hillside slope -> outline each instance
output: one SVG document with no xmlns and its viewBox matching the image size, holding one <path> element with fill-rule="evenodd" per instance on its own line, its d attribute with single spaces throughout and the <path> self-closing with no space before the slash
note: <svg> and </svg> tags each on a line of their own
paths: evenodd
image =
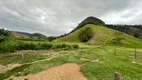
<svg viewBox="0 0 142 80">
<path fill-rule="evenodd" d="M 106 24 L 106 27 L 116 30 L 123 32 L 129 35 L 133 36 L 137 38 L 142 39 L 142 25 L 118 25 Z"/>
<path fill-rule="evenodd" d="M 78 29 L 72 33 L 66 36 L 56 39 L 55 41 L 60 42 L 80 42 L 79 38 L 78 37 L 80 31 L 85 29 L 85 28 L 89 27 L 93 30 L 94 34 L 92 35 L 94 35 L 92 39 L 91 39 L 87 42 L 85 43 L 89 44 L 102 45 L 107 44 L 111 44 L 113 43 L 115 39 L 119 38 L 123 39 L 119 42 L 122 44 L 130 44 L 128 45 L 132 44 L 130 45 L 137 44 L 141 44 L 142 41 L 141 40 L 128 35 L 122 32 L 117 31 L 109 28 L 97 25 L 89 24 L 88 24 L 83 27 Z"/>
</svg>

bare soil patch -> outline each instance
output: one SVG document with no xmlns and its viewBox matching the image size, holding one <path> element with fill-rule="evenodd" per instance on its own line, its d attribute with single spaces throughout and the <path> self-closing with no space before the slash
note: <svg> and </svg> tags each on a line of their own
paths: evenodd
<svg viewBox="0 0 142 80">
<path fill-rule="evenodd" d="M 7 71 L 12 69 L 12 68 L 20 66 L 20 64 L 9 64 L 7 65 L 3 66 L 5 65 L 0 65 L 0 73 L 5 73 Z"/>
<path fill-rule="evenodd" d="M 32 74 L 22 77 L 12 77 L 8 79 L 5 79 L 8 80 L 10 79 L 15 80 L 86 80 L 86 79 L 82 74 L 80 71 L 80 66 L 74 63 L 66 63 L 68 64 L 64 64 L 59 66 L 53 67 L 51 68 L 36 74 Z"/>
<path fill-rule="evenodd" d="M 99 62 L 99 58 L 95 60 L 93 60 L 86 58 L 80 58 L 80 60 L 88 61 L 93 62 Z"/>
</svg>

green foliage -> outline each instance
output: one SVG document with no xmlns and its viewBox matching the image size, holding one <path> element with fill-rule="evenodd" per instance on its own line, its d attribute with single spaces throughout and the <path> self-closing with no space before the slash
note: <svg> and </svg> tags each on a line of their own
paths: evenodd
<svg viewBox="0 0 142 80">
<path fill-rule="evenodd" d="M 0 44 L 0 53 L 3 53 L 10 52 L 10 53 L 15 51 L 16 46 L 15 39 L 8 37 L 10 38 L 8 38 L 4 41 L 1 43 Z"/>
<path fill-rule="evenodd" d="M 139 34 L 137 33 L 135 34 L 134 35 L 135 38 L 139 38 Z"/>
<path fill-rule="evenodd" d="M 63 43 L 64 44 L 60 44 L 46 43 L 34 43 L 30 42 L 32 43 L 20 42 L 16 45 L 16 50 L 43 50 L 56 49 L 71 49 L 75 48 L 73 49 L 77 48 L 76 49 L 80 47 L 76 44 L 74 45 L 76 46 L 72 45 Z"/>
<path fill-rule="evenodd" d="M 61 49 L 59 48 L 66 50 L 74 49 L 78 49 L 79 47 L 79 45 L 77 44 L 72 45 L 64 43 L 62 44 L 55 44 L 53 48 L 56 49 Z"/>
<path fill-rule="evenodd" d="M 50 42 L 56 39 L 56 37 L 51 36 L 47 38 Z"/>
<path fill-rule="evenodd" d="M 9 36 L 9 31 L 2 29 L 0 29 L 0 35 L 7 36 Z"/>
<path fill-rule="evenodd" d="M 114 38 L 112 42 L 114 44 L 121 44 L 121 40 L 123 40 L 124 39 L 122 35 L 124 34 L 122 33 L 115 32 L 114 34 Z"/>
<path fill-rule="evenodd" d="M 2 29 L 0 29 L 0 42 L 3 42 L 9 35 L 9 31 Z"/>
<path fill-rule="evenodd" d="M 93 36 L 93 30 L 89 27 L 85 28 L 85 29 L 80 31 L 79 36 L 80 41 L 82 42 L 86 42 L 92 38 Z"/>
<path fill-rule="evenodd" d="M 53 48 L 53 44 L 51 43 L 45 43 L 41 44 L 41 47 L 44 49 L 52 49 Z"/>
<path fill-rule="evenodd" d="M 124 80 L 141 80 L 142 77 L 141 74 L 142 69 L 141 68 L 142 55 L 141 52 L 142 52 L 140 49 L 138 50 L 137 51 L 138 58 L 135 60 L 133 55 L 134 53 L 132 48 L 128 48 L 120 47 L 119 50 L 117 48 L 117 55 L 114 54 L 115 47 L 107 46 L 102 49 L 98 48 L 80 50 L 74 53 L 75 54 L 70 54 L 62 56 L 60 56 L 56 58 L 50 60 L 46 60 L 38 61 L 34 63 L 32 63 L 28 65 L 26 64 L 12 69 L 3 74 L 0 74 L 0 80 L 6 79 L 7 78 L 13 75 L 17 75 L 22 76 L 20 75 L 25 75 L 33 73 L 36 73 L 45 70 L 54 66 L 61 65 L 67 63 L 76 63 L 80 65 L 82 65 L 80 70 L 87 79 L 88 80 L 112 80 L 114 72 L 118 72 L 121 73 L 121 79 Z M 79 58 L 85 58 L 89 60 L 82 60 Z M 93 62 L 94 60 L 98 60 L 98 62 Z M 133 61 L 135 62 L 137 63 L 133 63 Z M 18 73 L 19 72 L 21 73 Z"/>
<path fill-rule="evenodd" d="M 73 46 L 73 48 L 78 49 L 79 47 L 79 45 L 75 44 L 71 46 Z"/>
</svg>

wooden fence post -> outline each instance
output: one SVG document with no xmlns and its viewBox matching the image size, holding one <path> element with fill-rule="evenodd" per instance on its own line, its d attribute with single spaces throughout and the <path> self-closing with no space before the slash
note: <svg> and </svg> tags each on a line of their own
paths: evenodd
<svg viewBox="0 0 142 80">
<path fill-rule="evenodd" d="M 116 72 L 114 72 L 114 80 L 120 80 L 120 73 Z"/>
<path fill-rule="evenodd" d="M 134 52 L 135 58 L 136 60 L 136 47 L 135 49 L 135 54 Z"/>
<path fill-rule="evenodd" d="M 50 58 L 52 55 L 52 51 L 50 49 Z"/>
<path fill-rule="evenodd" d="M 24 54 L 22 52 L 21 57 L 21 61 L 23 65 L 24 62 Z"/>
</svg>

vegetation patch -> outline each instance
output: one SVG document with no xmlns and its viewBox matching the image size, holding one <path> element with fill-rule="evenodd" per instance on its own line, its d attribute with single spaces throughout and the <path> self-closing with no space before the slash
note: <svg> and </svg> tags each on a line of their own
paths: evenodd
<svg viewBox="0 0 142 80">
<path fill-rule="evenodd" d="M 93 36 L 94 35 L 93 30 L 89 27 L 85 28 L 85 29 L 80 31 L 79 34 L 79 36 L 78 36 L 81 42 L 86 42 L 90 40 Z"/>
<path fill-rule="evenodd" d="M 121 80 L 139 80 L 142 78 L 141 73 L 142 69 L 140 66 L 142 65 L 141 60 L 141 50 L 137 50 L 137 55 L 139 56 L 135 61 L 133 49 L 131 48 L 119 47 L 119 49 L 117 49 L 117 53 L 115 55 L 115 48 L 110 46 L 107 46 L 103 48 L 102 49 L 98 48 L 82 50 L 78 51 L 73 54 L 70 54 L 63 56 L 58 57 L 50 60 L 46 60 L 38 61 L 34 63 L 32 63 L 28 65 L 25 64 L 25 65 L 15 68 L 11 70 L 10 70 L 4 74 L 2 74 L 0 75 L 0 79 L 8 78 L 9 77 L 13 75 L 19 76 L 24 75 L 26 75 L 32 73 L 36 73 L 49 68 L 55 66 L 67 63 L 76 63 L 80 65 L 82 65 L 81 68 L 81 72 L 83 72 L 84 76 L 87 77 L 88 80 L 95 80 L 93 79 L 102 80 L 109 80 L 113 79 L 113 74 L 114 72 L 118 72 L 121 73 Z M 79 59 L 84 58 L 89 59 L 89 61 L 87 60 L 81 60 Z M 93 60 L 98 60 L 97 62 L 93 62 Z M 135 63 L 131 62 L 134 61 Z"/>
</svg>

